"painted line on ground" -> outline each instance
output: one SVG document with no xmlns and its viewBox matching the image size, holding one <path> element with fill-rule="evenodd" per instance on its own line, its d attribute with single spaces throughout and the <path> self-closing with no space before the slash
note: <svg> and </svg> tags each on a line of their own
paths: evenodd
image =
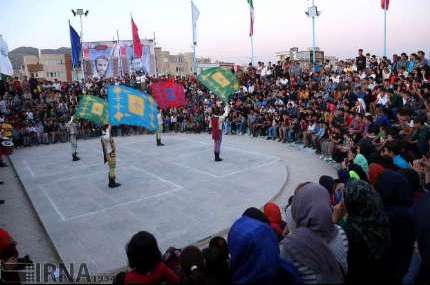
<svg viewBox="0 0 430 285">
<path fill-rule="evenodd" d="M 28 164 L 26 160 L 22 160 L 22 161 L 24 165 L 24 166 L 33 178 L 34 177 L 35 177 L 34 173 L 31 168 Z"/>
<path fill-rule="evenodd" d="M 139 168 L 134 165 L 131 165 L 130 168 L 135 170 L 138 171 L 142 172 L 159 180 L 163 182 L 174 186 L 178 188 L 183 188 L 183 186 L 177 184 L 169 180 L 167 180 L 153 173 L 148 171 L 143 168 Z"/>
<path fill-rule="evenodd" d="M 62 221 L 64 221 L 66 220 L 64 216 L 58 208 L 54 201 L 51 198 L 47 192 L 39 186 L 38 186 L 44 194 L 48 200 L 55 211 Z"/>
<path fill-rule="evenodd" d="M 258 165 L 246 168 L 236 171 L 234 171 L 230 173 L 219 176 L 217 177 L 222 178 L 245 172 L 252 170 L 254 170 L 267 166 L 283 161 L 281 159 L 277 159 L 275 160 L 274 160 L 260 164 L 258 164 Z"/>
<path fill-rule="evenodd" d="M 116 204 L 111 206 L 100 209 L 100 210 L 88 212 L 84 214 L 73 216 L 66 219 L 63 221 L 69 221 L 79 219 L 81 218 L 99 214 L 100 213 L 116 208 L 129 205 L 136 203 L 138 203 L 142 201 L 167 195 L 181 191 L 184 188 L 182 187 L 178 188 L 176 188 L 172 190 L 159 193 L 152 195 L 147 196 L 139 199 Z"/>
</svg>

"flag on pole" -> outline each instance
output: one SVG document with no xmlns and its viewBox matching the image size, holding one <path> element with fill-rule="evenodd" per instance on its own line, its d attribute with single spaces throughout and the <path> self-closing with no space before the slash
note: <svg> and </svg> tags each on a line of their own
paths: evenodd
<svg viewBox="0 0 430 285">
<path fill-rule="evenodd" d="M 249 4 L 250 14 L 250 29 L 249 36 L 253 36 L 254 32 L 254 11 L 253 0 L 247 0 L 248 4 Z"/>
<path fill-rule="evenodd" d="M 133 44 L 134 56 L 136 58 L 141 58 L 142 56 L 142 45 L 139 37 L 138 30 L 137 26 L 134 21 L 131 17 L 132 31 Z"/>
<path fill-rule="evenodd" d="M 79 67 L 80 63 L 81 45 L 80 37 L 73 27 L 72 27 L 69 22 L 70 38 L 72 53 L 72 67 L 75 68 Z"/>
<path fill-rule="evenodd" d="M 192 0 L 191 2 L 192 19 L 193 37 L 193 44 L 196 45 L 197 45 L 197 31 L 196 33 L 197 22 L 199 18 L 200 13 L 198 9 L 193 2 Z"/>
<path fill-rule="evenodd" d="M 151 131 L 155 131 L 158 130 L 158 123 L 157 119 L 158 111 L 158 106 L 153 98 L 138 90 L 122 85 L 116 86 L 112 85 L 108 87 L 109 117 L 109 121 L 112 126 L 125 125 L 141 126 Z"/>
<path fill-rule="evenodd" d="M 163 80 L 156 82 L 151 83 L 151 92 L 154 98 L 157 102 L 159 107 L 163 109 L 166 108 L 185 106 L 187 103 L 185 96 L 184 88 L 182 84 L 176 83 L 172 80 Z"/>
<path fill-rule="evenodd" d="M 224 102 L 228 101 L 230 95 L 239 90 L 239 84 L 234 74 L 228 70 L 218 67 L 214 67 L 204 70 L 198 77 L 198 81 L 211 91 L 221 98 Z"/>
<path fill-rule="evenodd" d="M 93 96 L 89 95 L 80 96 L 79 104 L 75 114 L 76 118 L 84 119 L 95 123 L 98 125 L 102 125 L 107 124 L 108 120 L 108 106 L 106 101 L 98 97 Z"/>
<path fill-rule="evenodd" d="M 388 0 L 381 0 L 381 8 L 384 10 L 388 10 L 390 1 Z"/>
</svg>

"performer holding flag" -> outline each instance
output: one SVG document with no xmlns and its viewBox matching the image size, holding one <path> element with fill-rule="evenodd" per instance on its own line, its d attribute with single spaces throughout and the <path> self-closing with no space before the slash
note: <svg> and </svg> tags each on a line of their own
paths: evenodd
<svg viewBox="0 0 430 285">
<path fill-rule="evenodd" d="M 212 138 L 214 141 L 214 153 L 215 161 L 218 162 L 224 160 L 220 158 L 220 154 L 222 139 L 222 126 L 224 121 L 229 114 L 230 109 L 228 104 L 226 105 L 224 109 L 224 114 L 220 116 L 220 108 L 216 107 L 213 108 L 211 119 Z"/>
<path fill-rule="evenodd" d="M 159 111 L 157 115 L 158 129 L 156 132 L 156 145 L 159 146 L 164 146 L 164 145 L 161 141 L 161 134 L 163 131 L 163 124 L 162 109 L 159 109 Z"/>
<path fill-rule="evenodd" d="M 117 183 L 116 180 L 115 172 L 116 164 L 116 148 L 114 140 L 112 136 L 111 135 L 111 129 L 110 125 L 106 125 L 103 127 L 101 140 L 103 151 L 104 159 L 104 163 L 108 162 L 109 169 L 108 176 L 109 182 L 108 186 L 111 188 L 119 187 L 121 184 Z"/>
<path fill-rule="evenodd" d="M 69 133 L 69 140 L 71 145 L 72 153 L 72 160 L 74 161 L 78 161 L 81 159 L 78 157 L 77 148 L 77 124 L 75 121 L 75 117 L 73 116 L 71 116 L 71 118 L 69 122 L 68 121 L 67 126 Z"/>
</svg>

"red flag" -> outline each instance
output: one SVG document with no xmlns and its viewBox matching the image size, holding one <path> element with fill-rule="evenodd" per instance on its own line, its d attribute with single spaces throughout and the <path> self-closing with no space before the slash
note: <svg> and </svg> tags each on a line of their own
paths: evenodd
<svg viewBox="0 0 430 285">
<path fill-rule="evenodd" d="M 390 1 L 388 0 L 381 0 L 381 8 L 385 10 L 386 9 L 387 11 L 389 7 L 389 3 Z"/>
<path fill-rule="evenodd" d="M 134 56 L 136 58 L 141 58 L 142 56 L 142 47 L 138 33 L 138 29 L 132 18 L 131 17 L 132 31 L 133 42 Z"/>
<path fill-rule="evenodd" d="M 185 97 L 184 88 L 182 84 L 176 83 L 172 80 L 163 80 L 156 82 L 151 83 L 151 92 L 159 107 L 163 109 L 170 107 L 178 107 L 183 106 L 187 104 L 186 98 Z"/>
</svg>

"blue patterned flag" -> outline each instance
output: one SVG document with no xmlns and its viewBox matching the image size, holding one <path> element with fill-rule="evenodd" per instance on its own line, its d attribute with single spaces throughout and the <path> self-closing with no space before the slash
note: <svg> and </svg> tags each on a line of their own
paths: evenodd
<svg viewBox="0 0 430 285">
<path fill-rule="evenodd" d="M 114 126 L 121 125 L 127 125 L 140 126 L 152 131 L 158 130 L 158 121 L 157 123 L 158 107 L 156 101 L 151 97 L 140 91 L 123 85 L 115 86 L 111 85 L 108 89 L 109 117 L 110 124 Z"/>
</svg>

